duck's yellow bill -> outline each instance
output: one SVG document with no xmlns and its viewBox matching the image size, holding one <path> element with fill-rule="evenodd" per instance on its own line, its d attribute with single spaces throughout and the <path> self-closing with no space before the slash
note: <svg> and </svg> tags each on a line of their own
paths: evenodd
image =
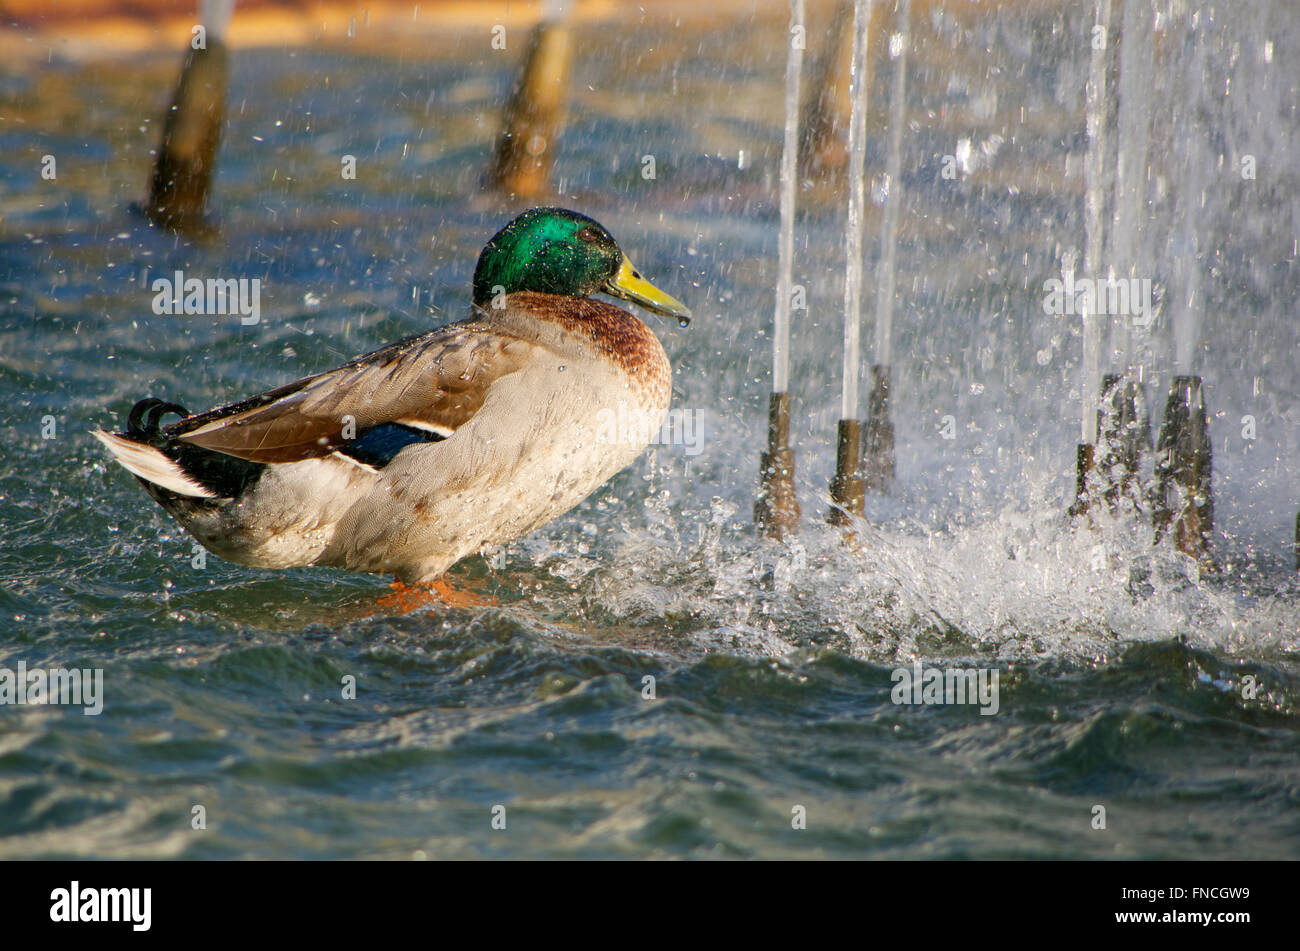
<svg viewBox="0 0 1300 951">
<path fill-rule="evenodd" d="M 605 285 L 603 290 L 612 296 L 627 300 L 654 312 L 676 318 L 684 325 L 689 322 L 691 311 L 682 303 L 643 278 L 624 254 L 619 270 Z"/>
</svg>

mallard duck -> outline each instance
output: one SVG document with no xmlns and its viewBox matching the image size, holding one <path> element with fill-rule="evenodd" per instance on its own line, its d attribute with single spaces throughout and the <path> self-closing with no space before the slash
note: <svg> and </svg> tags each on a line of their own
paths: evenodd
<svg viewBox="0 0 1300 951">
<path fill-rule="evenodd" d="M 120 463 L 141 480 L 149 494 L 207 549 L 231 561 L 267 569 L 318 565 L 394 575 L 404 584 L 430 584 L 462 558 L 512 542 L 566 512 L 639 456 L 664 419 L 670 401 L 671 365 L 655 333 L 635 315 L 589 295 L 602 292 L 686 323 L 691 315 L 684 305 L 643 278 L 605 227 L 586 215 L 559 208 L 534 208 L 513 219 L 487 243 L 476 264 L 470 317 L 353 359 L 339 367 L 194 416 L 175 403 L 149 398 L 133 405 L 123 432 L 93 432 Z M 635 413 L 649 425 L 625 427 L 627 439 L 610 438 L 609 415 Z M 172 413 L 181 420 L 160 425 Z"/>
</svg>

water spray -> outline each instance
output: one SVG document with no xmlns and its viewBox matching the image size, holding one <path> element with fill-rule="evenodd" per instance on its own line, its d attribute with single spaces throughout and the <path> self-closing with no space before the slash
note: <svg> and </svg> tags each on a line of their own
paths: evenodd
<svg viewBox="0 0 1300 951">
<path fill-rule="evenodd" d="M 836 473 L 830 485 L 832 503 L 829 518 L 832 524 L 850 524 L 853 516 L 862 516 L 864 508 L 865 481 L 858 473 L 861 449 L 861 425 L 857 417 L 859 402 L 860 342 L 862 261 L 865 197 L 865 133 L 869 80 L 866 67 L 872 0 L 857 0 L 854 9 L 850 79 L 851 112 L 849 130 L 849 193 L 846 232 L 846 260 L 844 294 L 844 333 L 842 398 L 836 453 Z"/>
<path fill-rule="evenodd" d="M 1149 99 L 1153 72 L 1151 46 L 1154 22 L 1150 0 L 1124 0 L 1120 45 L 1120 69 L 1117 118 L 1118 138 L 1115 167 L 1113 228 L 1109 231 L 1111 272 L 1108 280 L 1134 278 L 1138 273 L 1138 254 L 1144 243 L 1146 203 L 1146 169 L 1150 135 Z M 1138 364 L 1131 315 L 1111 315 L 1111 358 L 1122 370 L 1123 381 L 1114 381 L 1109 394 L 1103 384 L 1103 412 L 1108 401 L 1112 418 L 1122 420 L 1122 426 L 1099 434 L 1107 448 L 1098 448 L 1098 463 L 1109 480 L 1103 492 L 1113 505 L 1119 496 L 1127 496 L 1141 509 L 1138 481 L 1150 427 Z M 1139 433 L 1147 433 L 1146 441 L 1138 440 Z"/>
<path fill-rule="evenodd" d="M 889 153 L 887 158 L 885 203 L 881 231 L 882 251 L 877 270 L 877 292 L 875 316 L 875 363 L 872 367 L 872 390 L 869 400 L 865 450 L 862 463 L 866 487 L 874 491 L 889 492 L 895 476 L 894 431 L 889 412 L 892 353 L 892 322 L 895 282 L 897 233 L 902 196 L 901 171 L 901 147 L 906 105 L 906 67 L 910 29 L 910 0 L 898 0 L 896 31 L 889 41 L 895 64 L 891 100 Z"/>
<path fill-rule="evenodd" d="M 569 30 L 565 21 L 567 3 L 550 0 L 544 7 L 542 18 L 531 33 L 519 78 L 505 109 L 502 127 L 484 183 L 485 187 L 523 198 L 534 198 L 549 191 L 556 144 L 562 131 L 572 55 Z"/>
<path fill-rule="evenodd" d="M 234 0 L 208 0 L 200 6 L 200 23 L 193 34 L 172 102 L 163 123 L 163 130 L 145 213 L 155 224 L 173 231 L 199 233 L 205 230 L 204 218 L 223 123 L 228 76 L 228 53 L 224 38 L 234 9 Z"/>
<path fill-rule="evenodd" d="M 1204 105 L 1204 78 L 1207 71 L 1205 42 L 1194 22 L 1187 34 L 1187 86 L 1190 96 L 1191 134 L 1184 136 L 1186 166 L 1180 197 L 1179 243 L 1183 252 L 1176 255 L 1175 276 L 1179 281 L 1178 306 L 1173 315 L 1174 373 L 1158 440 L 1153 495 L 1153 528 L 1156 544 L 1171 533 L 1176 549 L 1209 566 L 1209 547 L 1213 525 L 1211 441 L 1208 435 L 1203 381 L 1192 369 L 1201 321 L 1199 215 L 1206 170 L 1211 162 L 1210 153 L 1196 124 Z"/>
<path fill-rule="evenodd" d="M 755 520 L 763 534 L 779 539 L 796 528 L 801 514 L 794 487 L 795 456 L 790 444 L 789 346 L 793 256 L 793 234 L 798 136 L 799 89 L 805 36 L 804 0 L 791 0 L 791 22 L 787 41 L 788 47 L 785 98 L 785 130 L 780 176 L 780 222 L 778 274 L 773 328 L 773 380 L 769 406 L 768 448 L 760 459 L 760 483 L 755 506 Z"/>
<path fill-rule="evenodd" d="M 1106 197 L 1109 192 L 1107 167 L 1108 141 L 1107 89 L 1109 65 L 1109 36 L 1112 0 L 1095 0 L 1094 30 L 1099 32 L 1091 44 L 1090 66 L 1085 95 L 1087 146 L 1084 165 L 1085 181 L 1085 233 L 1084 272 L 1088 277 L 1100 273 L 1104 241 Z M 1094 474 L 1098 436 L 1098 409 L 1102 397 L 1098 385 L 1100 378 L 1101 329 L 1097 316 L 1081 308 L 1083 347 L 1081 394 L 1081 436 L 1076 455 L 1076 499 L 1070 510 L 1071 515 L 1080 515 L 1088 510 L 1096 481 Z"/>
</svg>

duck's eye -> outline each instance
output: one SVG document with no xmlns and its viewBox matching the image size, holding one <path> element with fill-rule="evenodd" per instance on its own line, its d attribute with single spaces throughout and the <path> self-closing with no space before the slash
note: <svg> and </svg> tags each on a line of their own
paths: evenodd
<svg viewBox="0 0 1300 951">
<path fill-rule="evenodd" d="M 595 230 L 589 227 L 584 227 L 578 232 L 577 237 L 581 240 L 588 243 L 595 243 L 599 241 L 599 235 Z"/>
</svg>

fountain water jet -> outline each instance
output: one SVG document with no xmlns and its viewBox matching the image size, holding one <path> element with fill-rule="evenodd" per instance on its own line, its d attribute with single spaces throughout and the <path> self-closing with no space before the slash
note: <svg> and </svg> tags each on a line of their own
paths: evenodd
<svg viewBox="0 0 1300 951">
<path fill-rule="evenodd" d="M 1109 66 L 1111 0 L 1096 0 L 1089 73 L 1085 94 L 1086 123 L 1088 144 L 1085 159 L 1085 237 L 1084 270 L 1088 276 L 1100 273 L 1103 246 L 1106 198 L 1109 192 L 1107 155 L 1109 119 L 1107 109 L 1107 89 Z M 1095 448 L 1098 436 L 1101 329 L 1097 315 L 1081 309 L 1083 344 L 1083 362 L 1081 388 L 1081 440 L 1077 448 L 1076 471 L 1076 498 L 1069 514 L 1078 515 L 1088 511 L 1094 484 Z"/>
<path fill-rule="evenodd" d="M 890 44 L 895 61 L 890 117 L 890 138 L 886 172 L 885 204 L 881 230 L 882 248 L 877 270 L 877 292 L 875 318 L 875 362 L 872 368 L 873 386 L 869 400 L 865 452 L 862 464 L 867 489 L 888 492 L 895 477 L 894 429 L 889 414 L 889 393 L 891 382 L 892 345 L 892 318 L 894 298 L 898 218 L 902 195 L 901 174 L 901 143 L 906 111 L 906 68 L 910 28 L 910 0 L 899 0 L 895 32 Z"/>
<path fill-rule="evenodd" d="M 1144 255 L 1148 203 L 1146 193 L 1151 114 L 1149 101 L 1153 77 L 1152 50 L 1154 14 L 1150 0 L 1124 0 L 1119 47 L 1120 66 L 1117 125 L 1117 154 L 1115 164 L 1113 226 L 1109 233 L 1109 280 L 1134 278 L 1140 272 L 1139 253 Z M 1099 432 L 1098 466 L 1107 482 L 1104 493 L 1114 508 L 1123 497 L 1138 511 L 1143 507 L 1140 479 L 1143 452 L 1150 444 L 1150 427 L 1135 347 L 1132 314 L 1111 314 L 1111 360 L 1120 370 L 1120 377 L 1102 388 L 1103 411 L 1113 425 Z"/>
<path fill-rule="evenodd" d="M 769 407 L 768 449 L 760 459 L 760 484 L 754 509 L 755 519 L 762 533 L 779 540 L 797 527 L 801 512 L 793 482 L 795 463 L 794 453 L 789 444 L 790 401 L 789 385 L 789 345 L 793 258 L 793 234 L 798 136 L 799 91 L 805 32 L 804 0 L 791 0 L 791 17 L 788 41 L 785 98 L 785 129 L 780 176 L 780 222 L 778 274 L 773 329 L 773 379 Z"/>
<path fill-rule="evenodd" d="M 1076 498 L 1069 511 L 1074 516 L 1088 511 L 1095 498 L 1104 498 L 1113 513 L 1126 505 L 1139 512 L 1143 507 L 1140 474 L 1144 450 L 1150 446 L 1150 428 L 1141 370 L 1135 354 L 1130 314 L 1104 307 L 1103 289 L 1138 274 L 1137 254 L 1147 215 L 1146 172 L 1150 117 L 1148 101 L 1152 75 L 1151 50 L 1153 12 L 1149 0 L 1125 0 L 1118 44 L 1120 51 L 1116 145 L 1113 165 L 1110 153 L 1109 90 L 1115 44 L 1112 29 L 1113 0 L 1096 0 L 1085 102 L 1088 142 L 1085 164 L 1085 276 L 1095 291 L 1090 300 L 1086 294 L 1080 307 L 1083 323 L 1083 378 L 1081 388 L 1081 438 L 1076 457 Z M 1101 314 L 1110 316 L 1110 360 L 1120 371 L 1101 374 Z"/>
<path fill-rule="evenodd" d="M 1213 512 L 1210 445 L 1202 379 L 1191 371 L 1201 319 L 1199 226 L 1203 209 L 1208 152 L 1203 143 L 1204 88 L 1207 64 L 1200 10 L 1190 14 L 1181 53 L 1182 79 L 1191 96 L 1188 106 L 1174 106 L 1173 126 L 1185 157 L 1178 193 L 1177 236 L 1170 251 L 1178 293 L 1173 319 L 1174 377 L 1156 447 L 1153 483 L 1145 494 L 1139 485 L 1144 451 L 1151 446 L 1151 429 L 1130 313 L 1111 313 L 1111 361 L 1123 371 L 1102 375 L 1100 394 L 1090 388 L 1100 369 L 1100 328 L 1096 315 L 1084 312 L 1083 440 L 1078 448 L 1075 504 L 1069 510 L 1074 516 L 1086 511 L 1094 498 L 1104 498 L 1112 512 L 1151 507 L 1155 543 L 1172 534 L 1176 548 L 1208 565 Z M 1113 184 L 1108 178 L 1106 89 L 1109 69 L 1111 0 L 1095 0 L 1095 23 L 1106 42 L 1093 44 L 1087 91 L 1088 151 L 1085 162 L 1086 271 L 1093 280 L 1101 270 L 1101 245 L 1107 244 L 1108 280 L 1131 278 L 1155 265 L 1147 258 L 1147 155 L 1151 131 L 1150 94 L 1153 84 L 1154 13 L 1150 0 L 1125 0 L 1119 41 L 1118 132 Z M 1103 236 L 1106 196 L 1113 188 L 1110 232 Z"/>
<path fill-rule="evenodd" d="M 1178 291 L 1173 321 L 1174 377 L 1158 439 L 1152 495 L 1153 523 L 1156 544 L 1170 533 L 1178 550 L 1208 565 L 1213 523 L 1211 443 L 1208 435 L 1203 380 L 1192 372 L 1202 317 L 1199 224 L 1203 212 L 1206 172 L 1210 159 L 1202 128 L 1207 62 L 1202 11 L 1190 15 L 1183 48 L 1184 80 L 1191 101 L 1175 119 L 1186 158 L 1179 204 L 1178 234 L 1173 256 Z"/>
</svg>

